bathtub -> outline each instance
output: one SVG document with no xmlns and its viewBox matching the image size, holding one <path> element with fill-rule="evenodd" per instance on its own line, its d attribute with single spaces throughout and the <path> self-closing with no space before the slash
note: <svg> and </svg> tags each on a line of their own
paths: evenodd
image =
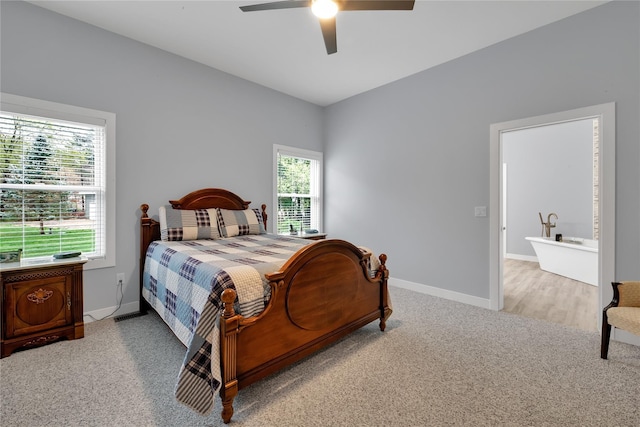
<svg viewBox="0 0 640 427">
<path fill-rule="evenodd" d="M 540 237 L 525 237 L 531 244 L 536 254 L 541 269 L 556 274 L 587 283 L 594 286 L 598 286 L 598 242 L 593 240 L 578 238 L 565 237 L 562 242 L 556 242 L 555 239 Z"/>
</svg>

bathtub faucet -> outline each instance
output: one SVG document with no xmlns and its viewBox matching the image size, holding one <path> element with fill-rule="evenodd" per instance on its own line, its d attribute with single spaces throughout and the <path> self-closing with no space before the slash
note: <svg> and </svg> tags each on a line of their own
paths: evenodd
<svg viewBox="0 0 640 427">
<path fill-rule="evenodd" d="M 547 222 L 544 222 L 543 218 L 541 213 L 539 211 L 539 215 L 542 226 L 542 236 L 550 237 L 550 229 L 556 227 L 556 223 L 555 222 L 551 223 L 551 216 L 555 217 L 556 222 L 558 218 L 558 217 L 556 213 L 551 213 L 548 215 Z"/>
</svg>

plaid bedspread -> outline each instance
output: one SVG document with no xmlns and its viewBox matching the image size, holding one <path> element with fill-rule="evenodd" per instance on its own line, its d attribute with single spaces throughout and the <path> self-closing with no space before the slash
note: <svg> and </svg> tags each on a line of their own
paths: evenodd
<svg viewBox="0 0 640 427">
<path fill-rule="evenodd" d="M 169 242 L 152 242 L 148 249 L 143 276 L 143 296 L 160 315 L 188 349 L 180 371 L 175 391 L 176 399 L 205 416 L 213 409 L 215 395 L 221 383 L 219 344 L 219 327 L 218 316 L 222 303 L 220 298 L 223 290 L 230 288 L 235 289 L 238 295 L 236 311 L 246 317 L 257 315 L 264 309 L 270 290 L 264 274 L 278 270 L 298 249 L 311 242 L 306 240 L 268 234 L 261 234 L 214 240 L 204 240 Z"/>
</svg>

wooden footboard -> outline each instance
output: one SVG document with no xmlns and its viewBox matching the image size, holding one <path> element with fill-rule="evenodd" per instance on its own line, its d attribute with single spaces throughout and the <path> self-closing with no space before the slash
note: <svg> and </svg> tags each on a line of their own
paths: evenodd
<svg viewBox="0 0 640 427">
<path fill-rule="evenodd" d="M 220 393 L 223 403 L 222 417 L 225 423 L 229 422 L 233 414 L 233 400 L 240 389 L 317 351 L 376 319 L 380 320 L 380 329 L 384 332 L 386 319 L 391 312 L 388 302 L 386 256 L 380 255 L 380 265 L 374 277 L 370 278 L 368 266 L 370 254 L 365 253 L 350 243 L 340 240 L 325 240 L 310 245 L 297 252 L 279 271 L 267 275 L 271 288 L 271 299 L 265 311 L 257 317 L 245 318 L 234 313 L 233 304 L 236 297 L 234 290 L 225 290 L 223 294 L 224 310 L 220 325 L 221 333 L 221 360 L 223 380 Z"/>
</svg>

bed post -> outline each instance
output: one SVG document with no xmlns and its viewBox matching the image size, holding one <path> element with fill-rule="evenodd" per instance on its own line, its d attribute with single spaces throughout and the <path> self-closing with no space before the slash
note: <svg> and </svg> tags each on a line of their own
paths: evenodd
<svg viewBox="0 0 640 427">
<path fill-rule="evenodd" d="M 225 424 L 230 422 L 234 412 L 233 405 L 234 399 L 238 392 L 238 384 L 236 364 L 236 360 L 237 343 L 236 339 L 239 331 L 239 320 L 235 315 L 234 306 L 234 302 L 236 298 L 236 292 L 232 289 L 227 289 L 222 292 L 221 298 L 223 303 L 223 311 L 220 321 L 220 357 L 222 380 L 220 392 L 223 407 L 221 416 Z"/>
<path fill-rule="evenodd" d="M 266 204 L 262 204 L 261 207 L 261 214 L 263 221 L 263 225 L 264 223 L 265 230 L 267 230 L 267 222 L 268 216 L 266 212 L 267 205 Z M 274 232 L 274 234 L 278 234 L 276 233 Z"/>
<path fill-rule="evenodd" d="M 379 257 L 380 265 L 378 269 L 378 274 L 380 277 L 381 284 L 380 288 L 381 314 L 379 326 L 381 331 L 384 331 L 386 327 L 386 319 L 388 319 L 392 312 L 392 311 L 388 304 L 388 282 L 389 272 L 385 265 L 387 258 L 386 254 L 381 254 Z"/>
<path fill-rule="evenodd" d="M 139 275 L 140 279 L 139 286 L 139 307 L 140 313 L 146 313 L 149 307 L 148 303 L 144 299 L 142 295 L 144 269 L 144 265 L 146 256 L 146 252 L 151 242 L 160 239 L 159 223 L 148 216 L 149 204 L 142 204 L 140 208 L 142 212 L 140 223 L 140 256 Z"/>
</svg>

